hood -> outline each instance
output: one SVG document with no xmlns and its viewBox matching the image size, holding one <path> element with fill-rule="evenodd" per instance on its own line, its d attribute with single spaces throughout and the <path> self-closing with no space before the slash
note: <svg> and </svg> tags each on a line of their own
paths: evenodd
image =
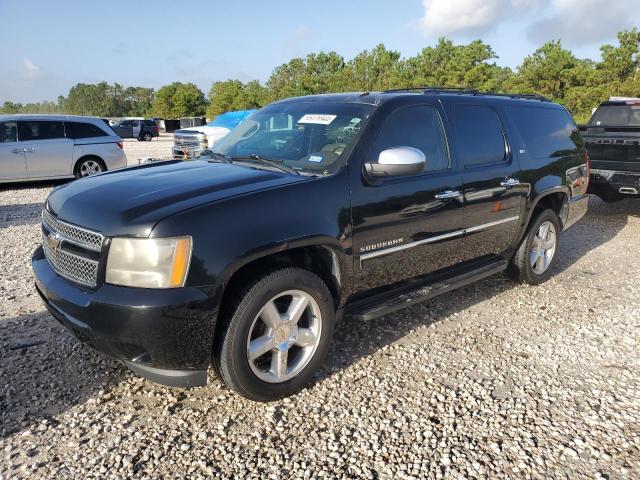
<svg viewBox="0 0 640 480">
<path fill-rule="evenodd" d="M 182 129 L 174 131 L 174 134 L 193 134 L 200 133 L 204 134 L 208 136 L 223 136 L 229 133 L 230 131 L 229 129 L 224 127 L 203 125 L 204 126 L 192 127 L 186 129 Z"/>
<path fill-rule="evenodd" d="M 306 180 L 301 177 L 224 163 L 212 163 L 202 160 L 143 165 L 102 174 L 75 181 L 57 188 L 48 197 L 49 209 L 62 220 L 103 233 L 107 236 L 148 236 L 156 223 L 166 217 L 187 209 L 250 192 Z"/>
</svg>

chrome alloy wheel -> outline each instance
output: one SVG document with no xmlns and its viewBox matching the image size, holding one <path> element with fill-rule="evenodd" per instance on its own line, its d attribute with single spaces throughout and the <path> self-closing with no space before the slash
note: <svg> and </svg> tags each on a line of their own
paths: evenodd
<svg viewBox="0 0 640 480">
<path fill-rule="evenodd" d="M 311 295 L 301 290 L 288 290 L 277 295 L 268 301 L 256 316 L 250 328 L 247 343 L 247 357 L 252 371 L 260 380 L 270 383 L 282 383 L 298 375 L 307 365 L 313 357 L 320 341 L 322 330 L 322 318 L 319 305 Z"/>
<path fill-rule="evenodd" d="M 531 265 L 535 273 L 539 275 L 543 274 L 548 268 L 554 256 L 557 245 L 557 239 L 555 227 L 551 222 L 545 221 L 539 227 L 533 240 L 530 256 Z"/>
<path fill-rule="evenodd" d="M 80 173 L 81 177 L 86 177 L 102 172 L 102 169 L 99 163 L 93 160 L 87 160 L 81 164 L 80 169 Z"/>
</svg>

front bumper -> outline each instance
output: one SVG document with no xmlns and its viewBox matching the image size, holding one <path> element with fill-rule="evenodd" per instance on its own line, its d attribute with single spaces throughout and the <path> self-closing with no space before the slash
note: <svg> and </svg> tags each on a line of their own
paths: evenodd
<svg viewBox="0 0 640 480">
<path fill-rule="evenodd" d="M 172 155 L 174 159 L 199 158 L 206 149 L 206 147 L 188 147 L 172 146 Z"/>
<path fill-rule="evenodd" d="M 123 362 L 136 373 L 158 383 L 174 386 L 194 386 L 206 384 L 217 314 L 212 297 L 202 290 L 195 288 L 161 289 L 141 289 L 104 284 L 93 290 L 86 289 L 58 276 L 46 259 L 40 246 L 33 254 L 32 263 L 37 291 L 51 314 L 81 341 L 106 354 Z"/>
</svg>

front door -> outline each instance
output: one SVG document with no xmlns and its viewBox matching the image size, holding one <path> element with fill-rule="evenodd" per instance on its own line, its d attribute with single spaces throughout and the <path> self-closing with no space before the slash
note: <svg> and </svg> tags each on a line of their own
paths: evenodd
<svg viewBox="0 0 640 480">
<path fill-rule="evenodd" d="M 27 178 L 25 156 L 22 145 L 18 142 L 17 131 L 17 122 L 13 121 L 7 121 L 5 122 L 0 122 L 0 180 L 15 180 Z"/>
<path fill-rule="evenodd" d="M 355 266 L 355 292 L 362 292 L 395 284 L 399 286 L 408 279 L 444 269 L 456 263 L 456 256 L 461 247 L 463 214 L 461 174 L 450 161 L 440 112 L 433 104 L 413 105 L 399 107 L 388 115 L 379 128 L 377 135 L 364 161 L 376 161 L 381 151 L 390 148 L 403 146 L 417 148 L 425 154 L 427 164 L 424 172 L 416 175 L 384 179 L 377 185 L 370 185 L 361 173 L 362 164 L 353 165 L 358 171 L 353 173 L 352 211 Z"/>
<path fill-rule="evenodd" d="M 73 175 L 73 140 L 65 137 L 63 121 L 50 121 L 30 120 L 17 122 L 20 142 L 24 148 L 28 179 L 38 179 Z"/>
<path fill-rule="evenodd" d="M 527 186 L 519 182 L 517 160 L 512 153 L 505 128 L 497 110 L 485 104 L 464 103 L 449 105 L 448 112 L 455 138 L 454 142 L 457 159 L 463 168 L 462 173 L 464 200 L 464 226 L 465 230 L 464 249 L 464 256 L 466 260 L 502 254 L 509 250 L 513 245 L 520 221 L 520 217 Z"/>
</svg>

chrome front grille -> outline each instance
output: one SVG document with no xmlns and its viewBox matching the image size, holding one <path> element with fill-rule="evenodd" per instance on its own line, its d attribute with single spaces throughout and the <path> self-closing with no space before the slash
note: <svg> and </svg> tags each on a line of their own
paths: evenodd
<svg viewBox="0 0 640 480">
<path fill-rule="evenodd" d="M 195 135 L 180 135 L 176 134 L 174 137 L 174 146 L 179 147 L 194 148 L 199 147 L 201 142 L 199 137 Z"/>
<path fill-rule="evenodd" d="M 70 280 L 88 287 L 95 287 L 97 282 L 99 263 L 97 256 L 88 251 L 100 252 L 104 238 L 100 233 L 85 229 L 59 220 L 45 210 L 42 215 L 43 220 L 42 237 L 42 245 L 45 256 L 52 267 L 59 275 Z M 67 248 L 67 242 L 81 248 L 72 251 Z M 80 253 L 84 249 L 88 256 Z"/>
<path fill-rule="evenodd" d="M 57 233 L 67 241 L 94 251 L 101 251 L 104 239 L 103 235 L 97 232 L 89 230 L 61 221 L 56 218 L 49 212 L 46 209 L 42 211 L 42 222 L 53 234 Z"/>
</svg>

